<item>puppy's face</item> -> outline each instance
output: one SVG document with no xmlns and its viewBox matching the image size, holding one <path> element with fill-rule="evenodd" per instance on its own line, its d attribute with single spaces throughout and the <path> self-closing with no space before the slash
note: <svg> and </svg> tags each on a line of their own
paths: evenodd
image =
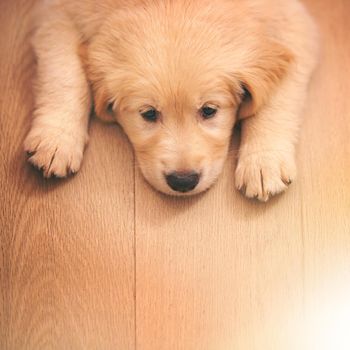
<svg viewBox="0 0 350 350">
<path fill-rule="evenodd" d="M 134 91 L 130 91 L 118 103 L 114 103 L 112 108 L 119 122 L 123 127 L 134 147 L 140 168 L 145 177 L 156 189 L 169 194 L 192 194 L 200 192 L 208 188 L 213 182 L 221 171 L 228 149 L 231 132 L 235 119 L 235 109 L 236 103 L 228 86 L 215 75 L 199 71 L 199 76 L 186 72 L 176 72 L 174 77 L 167 72 L 166 79 L 153 83 L 148 79 L 152 72 L 142 78 L 137 79 L 131 84 L 137 87 Z"/>
<path fill-rule="evenodd" d="M 269 88 L 269 77 L 262 77 L 259 82 L 253 70 L 249 70 L 248 59 L 249 51 L 243 45 L 244 40 L 233 42 L 229 40 L 232 28 L 228 29 L 216 18 L 211 18 L 205 10 L 201 18 L 196 9 L 187 9 L 189 17 L 184 19 L 183 8 L 170 9 L 157 7 L 136 10 L 132 12 L 117 13 L 109 20 L 91 45 L 89 55 L 89 75 L 94 91 L 96 113 L 102 118 L 116 120 L 121 124 L 133 145 L 143 176 L 157 189 L 168 194 L 177 195 L 198 193 L 208 188 L 217 178 L 220 173 L 227 154 L 232 130 L 239 106 L 243 117 L 253 114 L 256 107 L 251 100 L 240 106 L 243 101 L 243 86 L 248 87 L 250 91 L 249 98 L 262 102 L 264 98 L 264 92 L 257 93 L 245 77 L 250 76 L 259 84 Z M 159 21 L 150 21 L 148 26 L 144 22 L 156 15 Z M 273 77 L 277 76 L 282 67 L 272 71 Z M 246 67 L 238 68 L 241 62 L 247 61 Z M 259 66 L 259 61 L 254 60 L 252 67 Z M 235 65 L 233 61 L 235 52 L 238 52 Z M 197 20 L 192 20 L 195 13 Z"/>
</svg>

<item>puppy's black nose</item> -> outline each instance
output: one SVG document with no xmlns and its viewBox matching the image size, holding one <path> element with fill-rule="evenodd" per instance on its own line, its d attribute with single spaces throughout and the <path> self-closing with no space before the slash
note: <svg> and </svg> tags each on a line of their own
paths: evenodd
<svg viewBox="0 0 350 350">
<path fill-rule="evenodd" d="M 173 172 L 173 173 L 166 175 L 166 180 L 169 187 L 175 191 L 180 192 L 188 192 L 194 189 L 197 185 L 199 181 L 200 176 L 198 173 L 194 172 Z"/>
</svg>

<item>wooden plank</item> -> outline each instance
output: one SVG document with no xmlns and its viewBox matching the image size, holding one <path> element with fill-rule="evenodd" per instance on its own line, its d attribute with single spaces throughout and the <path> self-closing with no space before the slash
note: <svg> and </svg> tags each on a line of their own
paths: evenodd
<svg viewBox="0 0 350 350">
<path fill-rule="evenodd" d="M 350 29 L 349 19 L 350 5 L 348 1 L 335 1 L 325 0 L 320 2 L 316 1 L 307 1 L 312 11 L 318 19 L 322 45 L 319 67 L 312 84 L 309 107 L 306 112 L 301 144 L 300 161 L 303 188 L 301 200 L 302 210 L 302 223 L 304 235 L 305 279 L 305 323 L 306 336 L 303 346 L 312 349 L 350 349 L 349 327 L 350 321 L 350 144 L 350 101 L 349 97 L 350 85 L 350 44 L 348 36 Z"/>
<path fill-rule="evenodd" d="M 350 210 L 349 121 L 350 106 L 347 97 L 349 89 L 349 48 L 347 34 L 350 28 L 345 16 L 350 10 L 347 1 L 311 1 L 307 3 L 326 35 L 320 65 L 311 84 L 309 102 L 305 110 L 305 121 L 299 153 L 299 178 L 286 194 L 266 204 L 253 203 L 241 197 L 233 187 L 234 153 L 229 159 L 224 173 L 215 187 L 199 197 L 187 199 L 173 199 L 160 195 L 149 188 L 139 175 L 136 182 L 136 272 L 137 348 L 142 350 L 161 349 L 211 350 L 226 349 L 249 350 L 274 349 L 344 349 L 339 347 L 322 347 L 322 333 L 313 322 L 315 307 L 322 305 L 322 299 L 319 295 L 315 305 L 312 300 L 318 292 L 324 296 L 329 289 L 316 289 L 320 284 L 326 287 L 335 280 L 350 286 L 349 214 Z M 329 294 L 331 302 L 337 294 Z M 316 340 L 319 346 L 309 347 Z"/>
<path fill-rule="evenodd" d="M 266 205 L 249 202 L 234 191 L 233 182 L 233 159 L 230 160 L 218 184 L 207 193 L 199 197 L 183 200 L 169 199 L 152 192 L 141 180 L 137 183 L 136 198 L 147 197 L 147 205 L 137 202 L 136 208 L 137 256 L 137 349 L 156 349 L 289 349 L 286 345 L 292 329 L 302 315 L 302 246 L 298 192 L 296 187 L 283 197 L 272 201 Z"/>
<path fill-rule="evenodd" d="M 26 163 L 22 148 L 23 138 L 28 130 L 33 106 L 31 79 L 34 69 L 32 52 L 29 47 L 28 18 L 34 1 L 1 1 L 0 64 L 0 134 L 1 165 L 0 188 L 1 207 L 0 212 L 1 238 L 0 271 L 0 327 L 0 348 L 5 350 L 42 349 L 134 349 L 134 169 L 134 163 L 131 148 L 119 128 L 106 126 L 94 121 L 91 126 L 91 142 L 86 152 L 83 167 L 77 175 L 67 180 L 45 180 Z"/>
</svg>

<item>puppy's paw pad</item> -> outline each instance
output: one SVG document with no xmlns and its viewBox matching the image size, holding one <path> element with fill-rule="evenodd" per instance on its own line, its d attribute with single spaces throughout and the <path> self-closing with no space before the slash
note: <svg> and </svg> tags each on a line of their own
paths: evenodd
<svg viewBox="0 0 350 350">
<path fill-rule="evenodd" d="M 241 155 L 239 159 L 236 171 L 235 180 L 236 187 L 244 193 L 249 198 L 255 198 L 261 201 L 266 201 L 272 196 L 285 191 L 295 178 L 296 172 L 295 162 L 293 156 L 288 154 L 282 154 L 279 152 L 263 152 L 247 155 Z"/>
<path fill-rule="evenodd" d="M 85 142 L 85 137 L 73 136 L 73 134 L 63 133 L 59 133 L 54 130 L 33 128 L 24 141 L 24 148 L 28 155 L 28 161 L 43 172 L 44 177 L 48 178 L 52 176 L 61 177 L 65 177 L 70 174 L 77 172 L 79 169 L 82 161 Z"/>
</svg>

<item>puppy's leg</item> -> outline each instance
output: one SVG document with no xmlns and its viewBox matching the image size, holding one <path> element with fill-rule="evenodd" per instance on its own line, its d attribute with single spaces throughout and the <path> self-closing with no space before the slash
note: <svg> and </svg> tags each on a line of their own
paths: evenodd
<svg viewBox="0 0 350 350">
<path fill-rule="evenodd" d="M 76 172 L 80 167 L 83 155 L 84 147 L 88 139 L 88 121 L 91 105 L 89 88 L 85 74 L 78 52 L 80 37 L 73 24 L 60 10 L 54 10 L 50 17 L 45 20 L 37 30 L 33 40 L 34 48 L 38 60 L 34 118 L 31 129 L 24 143 L 25 150 L 30 154 L 29 162 L 42 169 L 45 176 L 49 178 L 52 174 L 62 178 L 71 172 Z"/>
<path fill-rule="evenodd" d="M 284 191 L 296 176 L 295 147 L 298 137 L 298 131 L 303 104 L 305 99 L 310 72 L 297 72 L 295 67 L 295 72 L 289 73 L 268 103 L 255 116 L 248 118 L 243 121 L 238 163 L 235 177 L 236 187 L 245 191 L 246 197 L 257 198 L 262 201 L 266 201 L 272 195 Z"/>
</svg>

